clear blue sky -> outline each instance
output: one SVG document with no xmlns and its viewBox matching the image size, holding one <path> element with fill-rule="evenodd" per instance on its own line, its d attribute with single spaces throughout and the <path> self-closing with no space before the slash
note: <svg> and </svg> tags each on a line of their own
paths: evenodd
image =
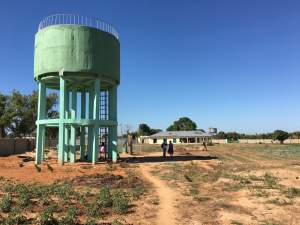
<svg viewBox="0 0 300 225">
<path fill-rule="evenodd" d="M 181 116 L 188 116 L 196 122 L 200 128 L 206 129 L 211 126 L 216 127 L 220 130 L 254 133 L 272 131 L 277 128 L 291 131 L 300 129 L 300 1 L 276 0 L 191 0 L 184 1 L 138 0 L 108 0 L 104 1 L 62 0 L 34 1 L 2 0 L 0 10 L 0 92 L 8 93 L 14 88 L 28 94 L 37 87 L 33 79 L 33 56 L 34 36 L 40 20 L 47 15 L 55 13 L 74 13 L 97 17 L 111 22 L 118 29 L 121 39 L 121 84 L 119 88 L 119 123 L 128 124 L 135 127 L 140 123 L 144 122 L 155 128 L 164 129 Z"/>
</svg>

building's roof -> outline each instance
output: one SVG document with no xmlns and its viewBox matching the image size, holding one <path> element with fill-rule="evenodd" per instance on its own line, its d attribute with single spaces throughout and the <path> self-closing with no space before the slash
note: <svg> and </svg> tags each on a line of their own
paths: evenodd
<svg viewBox="0 0 300 225">
<path fill-rule="evenodd" d="M 154 139 L 155 138 L 185 138 L 190 137 L 188 138 L 199 137 L 211 137 L 215 135 L 211 133 L 207 133 L 200 131 L 163 131 L 150 136 L 150 138 Z"/>
</svg>

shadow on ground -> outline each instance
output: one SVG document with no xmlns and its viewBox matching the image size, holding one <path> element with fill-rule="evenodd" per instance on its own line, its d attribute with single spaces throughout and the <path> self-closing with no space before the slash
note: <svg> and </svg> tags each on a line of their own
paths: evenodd
<svg viewBox="0 0 300 225">
<path fill-rule="evenodd" d="M 183 161 L 202 160 L 208 160 L 217 159 L 217 157 L 211 156 L 198 156 L 188 155 L 186 156 L 181 156 L 165 157 L 165 158 L 161 156 L 152 156 L 134 157 L 122 157 L 120 160 L 120 161 L 130 163 L 146 163 L 165 162 L 178 162 Z"/>
</svg>

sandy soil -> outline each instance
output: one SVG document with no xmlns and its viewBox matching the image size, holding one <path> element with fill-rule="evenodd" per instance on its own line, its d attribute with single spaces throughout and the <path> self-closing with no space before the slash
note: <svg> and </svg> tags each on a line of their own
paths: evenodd
<svg viewBox="0 0 300 225">
<path fill-rule="evenodd" d="M 142 175 L 154 185 L 156 193 L 158 194 L 160 204 L 158 213 L 157 224 L 172 225 L 178 224 L 175 219 L 176 215 L 178 215 L 177 210 L 174 205 L 175 205 L 177 195 L 180 194 L 170 188 L 162 181 L 158 178 L 152 175 L 150 171 L 151 171 L 151 168 L 149 164 L 148 165 L 144 165 L 140 166 L 140 170 L 142 173 Z"/>
<path fill-rule="evenodd" d="M 152 184 L 146 196 L 141 200 L 135 203 L 133 212 L 126 217 L 126 222 L 134 224 L 182 225 L 211 224 L 221 225 L 234 224 L 277 224 L 298 225 L 300 220 L 300 196 L 295 196 L 291 198 L 286 197 L 286 192 L 292 188 L 300 189 L 300 154 L 286 156 L 284 151 L 277 154 L 278 146 L 246 145 L 229 144 L 210 146 L 208 152 L 194 146 L 192 148 L 175 146 L 175 158 L 162 159 L 160 152 L 143 152 L 135 156 L 122 155 L 124 161 L 129 165 L 147 181 Z M 115 167 L 113 171 L 104 162 L 94 166 L 84 162 L 79 162 L 74 165 L 67 164 L 63 167 L 57 164 L 55 156 L 51 156 L 41 167 L 41 172 L 37 171 L 33 161 L 22 162 L 22 158 L 33 156 L 29 153 L 21 156 L 0 157 L 0 176 L 6 179 L 17 180 L 23 182 L 35 182 L 50 183 L 56 180 L 64 180 L 91 174 L 106 172 L 117 174 L 126 175 L 126 170 L 119 165 Z M 265 181 L 261 181 L 266 174 L 272 174 L 271 178 L 276 181 L 276 187 L 260 187 Z M 274 153 L 257 150 L 257 149 L 274 149 Z M 49 170 L 47 164 L 54 170 Z"/>
</svg>

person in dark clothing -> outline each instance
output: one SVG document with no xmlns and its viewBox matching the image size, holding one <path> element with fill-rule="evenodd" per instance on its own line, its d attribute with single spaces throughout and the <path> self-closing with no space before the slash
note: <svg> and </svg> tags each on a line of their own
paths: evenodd
<svg viewBox="0 0 300 225">
<path fill-rule="evenodd" d="M 171 157 L 173 157 L 174 151 L 174 149 L 172 141 L 170 141 L 169 144 L 168 153 L 169 153 Z"/>
<path fill-rule="evenodd" d="M 163 151 L 163 157 L 166 157 L 167 145 L 166 141 L 163 141 L 162 145 L 161 146 L 161 147 Z"/>
<path fill-rule="evenodd" d="M 206 142 L 203 142 L 203 151 L 207 151 L 207 147 Z"/>
</svg>

